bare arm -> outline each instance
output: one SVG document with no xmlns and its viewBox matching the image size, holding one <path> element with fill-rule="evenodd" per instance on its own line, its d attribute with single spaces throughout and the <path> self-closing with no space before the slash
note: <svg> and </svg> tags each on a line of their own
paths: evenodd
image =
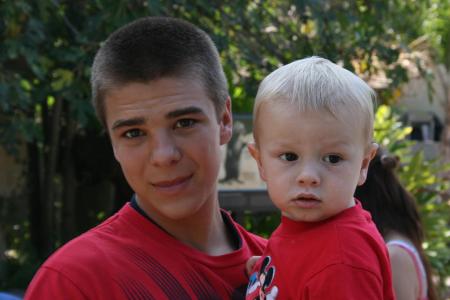
<svg viewBox="0 0 450 300">
<path fill-rule="evenodd" d="M 397 300 L 406 300 L 417 299 L 419 290 L 419 284 L 416 271 L 413 260 L 405 250 L 397 246 L 393 245 L 389 245 L 388 248 L 391 264 L 394 290 Z"/>
</svg>

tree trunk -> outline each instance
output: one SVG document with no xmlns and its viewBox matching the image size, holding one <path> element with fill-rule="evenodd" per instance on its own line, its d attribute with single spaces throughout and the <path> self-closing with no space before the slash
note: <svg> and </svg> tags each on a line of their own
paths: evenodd
<svg viewBox="0 0 450 300">
<path fill-rule="evenodd" d="M 62 241 L 65 242 L 74 237 L 77 233 L 76 212 L 75 214 L 76 206 L 76 190 L 77 182 L 75 174 L 74 157 L 73 159 L 72 152 L 73 142 L 76 130 L 76 125 L 70 115 L 70 105 L 67 103 L 64 108 L 66 124 L 64 134 L 65 139 L 63 157 L 62 156 L 63 178 L 62 209 L 62 217 L 61 221 L 62 231 Z"/>
<path fill-rule="evenodd" d="M 45 256 L 47 256 L 53 252 L 55 245 L 55 235 L 54 216 L 55 196 L 56 192 L 55 183 L 56 169 L 58 160 L 59 150 L 59 141 L 61 122 L 61 116 L 63 104 L 62 99 L 56 99 L 50 115 L 49 116 L 50 120 L 48 130 L 48 144 L 47 146 L 48 152 L 44 153 L 45 161 L 45 171 L 43 183 L 43 187 L 41 190 L 41 198 L 42 202 L 41 211 L 42 220 L 41 224 L 42 228 L 42 236 L 43 240 L 41 246 L 40 252 Z"/>
<path fill-rule="evenodd" d="M 31 242 L 39 257 L 45 257 L 41 250 L 44 248 L 43 244 L 44 236 L 43 238 L 41 208 L 43 203 L 41 189 L 43 187 L 42 183 L 41 169 L 42 167 L 40 163 L 40 151 L 36 143 L 28 143 L 27 150 L 29 156 L 28 171 L 28 176 L 27 180 L 29 188 L 28 203 L 29 207 L 30 235 Z"/>
</svg>

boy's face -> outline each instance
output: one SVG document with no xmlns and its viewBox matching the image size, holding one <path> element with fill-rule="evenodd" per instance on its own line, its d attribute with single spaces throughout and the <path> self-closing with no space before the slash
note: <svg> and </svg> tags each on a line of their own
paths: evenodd
<svg viewBox="0 0 450 300">
<path fill-rule="evenodd" d="M 212 205 L 217 199 L 216 183 L 220 164 L 220 145 L 227 143 L 231 136 L 231 104 L 229 98 L 223 112 L 218 120 L 213 102 L 209 99 L 200 83 L 194 79 L 170 78 L 164 78 L 148 83 L 131 83 L 111 91 L 106 96 L 105 103 L 106 119 L 114 153 L 128 182 L 137 195 L 140 206 L 154 220 L 162 225 L 165 220 L 179 220 L 193 215 L 201 209 Z"/>
<path fill-rule="evenodd" d="M 314 112 L 300 112 L 291 104 L 279 101 L 275 104 L 271 103 L 265 103 L 260 107 L 258 121 L 255 128 L 255 132 L 257 139 L 257 145 L 252 144 L 248 147 L 252 155 L 257 161 L 261 177 L 267 184 L 269 194 L 274 204 L 281 210 L 283 215 L 293 220 L 312 222 L 324 220 L 339 213 L 355 204 L 353 196 L 356 186 L 362 184 L 365 180 L 369 163 L 376 150 L 376 144 L 370 150 L 360 122 L 356 122 L 349 113 L 341 113 L 347 118 L 339 120 L 326 111 Z"/>
</svg>

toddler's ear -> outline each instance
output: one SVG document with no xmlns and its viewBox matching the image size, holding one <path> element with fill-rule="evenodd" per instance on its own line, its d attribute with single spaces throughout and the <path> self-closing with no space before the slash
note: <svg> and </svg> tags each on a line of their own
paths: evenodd
<svg viewBox="0 0 450 300">
<path fill-rule="evenodd" d="M 251 155 L 255 160 L 257 163 L 258 169 L 260 176 L 263 181 L 267 181 L 266 180 L 264 169 L 261 163 L 260 151 L 259 150 L 254 142 L 250 143 L 249 142 L 247 146 Z"/>
<path fill-rule="evenodd" d="M 372 143 L 369 147 L 369 149 L 367 150 L 362 162 L 359 179 L 358 182 L 358 186 L 363 185 L 366 179 L 370 163 L 370 162 L 375 156 L 379 147 L 377 143 Z"/>
</svg>

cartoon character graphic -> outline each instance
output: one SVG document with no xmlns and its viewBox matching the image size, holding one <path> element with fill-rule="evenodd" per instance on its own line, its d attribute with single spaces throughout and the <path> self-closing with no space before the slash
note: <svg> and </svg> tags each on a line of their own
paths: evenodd
<svg viewBox="0 0 450 300">
<path fill-rule="evenodd" d="M 275 266 L 268 267 L 271 261 L 271 256 L 267 256 L 263 260 L 259 272 L 252 273 L 247 290 L 246 297 L 247 300 L 275 300 L 278 294 L 278 290 L 277 286 L 273 286 L 268 290 L 275 276 Z"/>
</svg>

